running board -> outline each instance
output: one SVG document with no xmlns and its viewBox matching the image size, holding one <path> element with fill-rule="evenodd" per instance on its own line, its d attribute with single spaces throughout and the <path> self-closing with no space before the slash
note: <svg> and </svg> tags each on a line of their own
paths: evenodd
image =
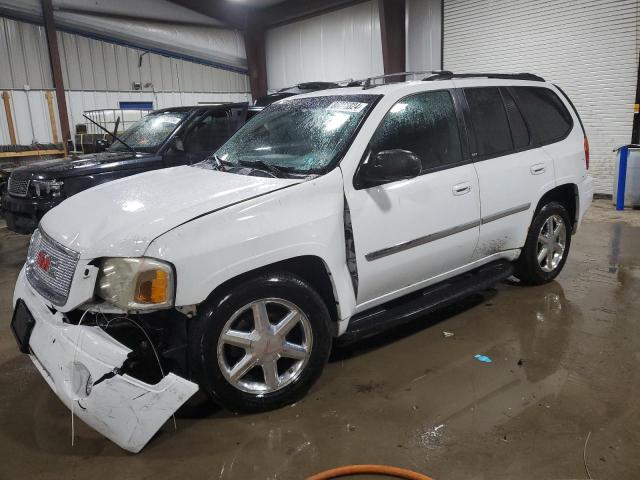
<svg viewBox="0 0 640 480">
<path fill-rule="evenodd" d="M 338 340 L 346 343 L 367 337 L 412 320 L 454 303 L 463 298 L 488 288 L 506 279 L 515 272 L 511 262 L 501 260 L 496 261 L 421 290 L 355 315 L 350 319 L 348 327 L 345 333 Z"/>
</svg>

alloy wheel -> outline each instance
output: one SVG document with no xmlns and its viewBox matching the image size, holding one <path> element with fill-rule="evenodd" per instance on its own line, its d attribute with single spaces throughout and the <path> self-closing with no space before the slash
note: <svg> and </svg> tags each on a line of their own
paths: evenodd
<svg viewBox="0 0 640 480">
<path fill-rule="evenodd" d="M 565 254 L 567 232 L 565 223 L 560 215 L 551 215 L 543 224 L 538 234 L 537 251 L 537 260 L 541 269 L 546 272 L 551 272 L 556 269 L 561 262 Z"/>
<path fill-rule="evenodd" d="M 310 321 L 301 309 L 287 300 L 275 298 L 257 300 L 238 309 L 224 325 L 217 344 L 217 358 L 219 366 L 226 380 L 236 388 L 250 394 L 261 395 L 275 392 L 294 382 L 302 373 L 310 357 L 313 339 L 313 335 Z"/>
</svg>

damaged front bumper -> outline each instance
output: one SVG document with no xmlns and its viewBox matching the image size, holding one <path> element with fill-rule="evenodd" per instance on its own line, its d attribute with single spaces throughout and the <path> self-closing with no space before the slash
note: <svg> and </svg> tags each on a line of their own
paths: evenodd
<svg viewBox="0 0 640 480">
<path fill-rule="evenodd" d="M 140 451 L 152 437 L 182 404 L 198 391 L 198 385 L 170 372 L 155 384 L 148 384 L 120 371 L 131 350 L 96 326 L 74 325 L 65 322 L 63 314 L 48 307 L 28 283 L 23 270 L 18 278 L 14 298 L 17 302 L 22 301 L 35 321 L 28 342 L 29 355 L 35 365 L 62 402 L 87 424 L 124 449 L 135 453 Z"/>
</svg>

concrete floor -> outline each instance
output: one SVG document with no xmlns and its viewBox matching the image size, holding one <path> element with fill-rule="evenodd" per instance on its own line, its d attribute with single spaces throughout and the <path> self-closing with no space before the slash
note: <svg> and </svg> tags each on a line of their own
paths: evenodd
<svg viewBox="0 0 640 480">
<path fill-rule="evenodd" d="M 591 434 L 585 457 L 593 478 L 640 479 L 640 211 L 614 212 L 607 201 L 596 202 L 573 244 L 569 261 L 556 282 L 533 289 L 504 284 L 473 298 L 463 304 L 347 350 L 336 351 L 319 382 L 302 402 L 275 412 L 250 416 L 234 416 L 219 410 L 202 419 L 178 419 L 176 432 L 170 424 L 138 455 L 127 454 L 77 420 L 75 446 L 71 446 L 70 413 L 63 407 L 26 357 L 18 353 L 9 329 L 12 288 L 26 251 L 27 239 L 0 229 L 0 478 L 120 478 L 299 479 L 327 468 L 354 463 L 384 463 L 410 468 L 440 479 L 587 479 L 583 459 L 584 440 Z M 492 357 L 493 363 L 487 365 L 472 358 L 477 352 Z M 446 339 L 442 331 L 455 333 Z"/>
</svg>

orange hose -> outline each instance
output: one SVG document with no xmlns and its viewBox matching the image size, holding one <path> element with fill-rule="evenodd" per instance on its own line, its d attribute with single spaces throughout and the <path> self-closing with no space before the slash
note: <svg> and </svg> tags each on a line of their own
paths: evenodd
<svg viewBox="0 0 640 480">
<path fill-rule="evenodd" d="M 382 465 L 349 465 L 328 470 L 311 476 L 306 480 L 329 480 L 340 477 L 365 474 L 383 475 L 408 480 L 432 480 L 430 477 L 416 472 L 397 467 Z"/>
</svg>

